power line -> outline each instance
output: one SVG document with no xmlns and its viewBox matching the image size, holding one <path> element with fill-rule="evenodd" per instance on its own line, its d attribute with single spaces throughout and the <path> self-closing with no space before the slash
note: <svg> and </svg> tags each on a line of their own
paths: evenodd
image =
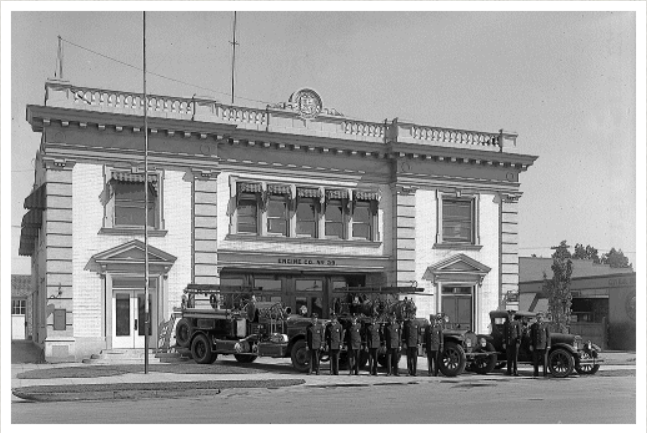
<svg viewBox="0 0 647 433">
<path fill-rule="evenodd" d="M 161 74 L 155 72 L 147 71 L 147 74 L 188 86 L 226 96 L 233 96 L 230 93 L 218 91 L 214 89 L 188 82 Z M 144 71 L 139 67 L 118 59 L 83 46 L 61 37 L 61 40 L 73 46 L 112 61 L 139 71 Z M 235 98 L 239 99 L 268 105 L 275 104 L 271 102 L 238 96 Z M 364 121 L 365 120 L 350 116 L 344 114 L 344 118 L 360 121 Z M 374 123 L 381 123 L 379 122 L 371 122 Z"/>
</svg>

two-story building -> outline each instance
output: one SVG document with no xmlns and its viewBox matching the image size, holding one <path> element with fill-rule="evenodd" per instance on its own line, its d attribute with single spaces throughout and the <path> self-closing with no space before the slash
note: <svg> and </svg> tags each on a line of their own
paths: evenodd
<svg viewBox="0 0 647 433">
<path fill-rule="evenodd" d="M 262 300 L 280 301 L 296 311 L 302 306 L 327 318 L 335 296 L 333 288 L 343 286 L 417 285 L 425 290 L 415 297 L 421 318 L 443 310 L 455 325 L 486 332 L 489 310 L 506 307 L 507 296 L 518 292 L 517 223 L 520 176 L 537 158 L 515 152 L 517 135 L 503 131 L 491 133 L 412 124 L 394 120 L 375 122 L 353 120 L 324 104 L 320 95 L 312 89 L 299 89 L 285 102 L 259 109 L 231 105 L 207 98 L 148 96 L 149 170 L 144 174 L 144 102 L 141 94 L 74 86 L 64 81 L 46 82 L 44 105 L 27 106 L 27 120 L 41 136 L 33 191 L 26 200 L 19 254 L 31 256 L 36 296 L 33 334 L 48 359 L 78 359 L 106 348 L 143 347 L 144 209 L 149 207 L 148 222 L 152 331 L 180 304 L 182 291 L 188 283 L 216 283 L 257 287 Z"/>
</svg>

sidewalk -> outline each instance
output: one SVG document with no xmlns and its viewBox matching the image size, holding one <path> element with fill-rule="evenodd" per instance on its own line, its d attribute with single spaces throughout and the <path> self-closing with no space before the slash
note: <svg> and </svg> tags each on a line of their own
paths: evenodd
<svg viewBox="0 0 647 433">
<path fill-rule="evenodd" d="M 254 363 L 255 368 L 254 373 L 212 374 L 208 373 L 194 374 L 158 372 L 150 372 L 144 375 L 142 363 L 141 373 L 129 373 L 98 377 L 37 379 L 18 379 L 18 374 L 27 371 L 70 367 L 86 369 L 94 369 L 96 365 L 76 363 L 56 364 L 12 364 L 12 388 L 19 388 L 31 386 L 71 386 L 113 384 L 167 384 L 183 382 L 240 382 L 251 383 L 255 382 L 282 381 L 293 379 L 302 379 L 306 382 L 301 386 L 327 387 L 384 385 L 444 381 L 454 381 L 459 382 L 480 380 L 501 380 L 506 381 L 532 379 L 532 366 L 521 365 L 519 369 L 520 377 L 510 377 L 503 374 L 505 370 L 500 370 L 487 375 L 478 375 L 470 372 L 454 377 L 447 377 L 440 375 L 436 377 L 427 376 L 427 363 L 425 357 L 420 357 L 418 363 L 418 375 L 414 377 L 406 376 L 405 362 L 400 362 L 400 376 L 386 376 L 383 369 L 379 371 L 379 376 L 370 376 L 367 371 L 361 371 L 359 376 L 349 376 L 346 370 L 341 370 L 339 376 L 330 376 L 328 364 L 322 364 L 321 375 L 309 375 L 292 371 L 289 359 L 263 359 Z M 623 369 L 628 375 L 630 370 L 635 370 L 635 354 L 627 353 L 616 353 L 605 359 L 598 375 L 604 375 L 604 372 L 615 372 L 622 374 Z M 12 394 L 12 401 L 22 400 Z M 177 368 L 180 372 L 184 364 L 178 364 Z M 270 367 L 260 373 L 257 370 L 263 370 L 263 366 Z"/>
</svg>

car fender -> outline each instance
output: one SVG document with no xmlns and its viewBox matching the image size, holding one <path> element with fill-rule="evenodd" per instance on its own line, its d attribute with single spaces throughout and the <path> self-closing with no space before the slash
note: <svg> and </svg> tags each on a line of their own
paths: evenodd
<svg viewBox="0 0 647 433">
<path fill-rule="evenodd" d="M 297 334 L 290 339 L 286 351 L 287 354 L 290 354 L 295 343 L 301 340 L 305 340 L 305 335 L 303 334 Z"/>
<path fill-rule="evenodd" d="M 577 358 L 577 353 L 578 353 L 571 345 L 564 343 L 556 343 L 558 344 L 551 345 L 550 353 L 559 348 L 566 349 L 569 353 Z"/>
</svg>

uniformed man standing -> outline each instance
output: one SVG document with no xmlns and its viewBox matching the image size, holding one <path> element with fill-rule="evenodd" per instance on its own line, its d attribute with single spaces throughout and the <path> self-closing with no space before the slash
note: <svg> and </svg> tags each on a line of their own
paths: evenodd
<svg viewBox="0 0 647 433">
<path fill-rule="evenodd" d="M 355 375 L 359 375 L 359 369 L 361 350 L 362 342 L 361 329 L 361 325 L 357 323 L 357 316 L 353 315 L 351 319 L 351 323 L 346 332 L 346 336 L 347 350 L 349 362 L 349 375 L 354 373 Z"/>
<path fill-rule="evenodd" d="M 533 353 L 533 362 L 534 368 L 533 377 L 538 377 L 538 366 L 541 359 L 543 366 L 543 377 L 547 376 L 547 355 L 550 350 L 551 342 L 550 332 L 547 324 L 543 320 L 543 313 L 539 312 L 536 316 L 537 320 L 530 328 L 531 339 L 531 343 L 530 349 Z"/>
<path fill-rule="evenodd" d="M 386 346 L 387 350 L 387 376 L 394 374 L 395 376 L 399 376 L 398 365 L 398 359 L 400 355 L 401 345 L 401 326 L 397 322 L 395 313 L 393 313 L 390 318 L 390 322 L 386 325 L 384 333 L 385 333 Z"/>
<path fill-rule="evenodd" d="M 504 324 L 503 335 L 503 347 L 506 351 L 507 367 L 507 371 L 506 375 L 511 375 L 518 376 L 517 366 L 518 354 L 522 335 L 521 324 L 516 320 L 514 318 L 515 311 L 509 309 L 507 319 Z"/>
<path fill-rule="evenodd" d="M 407 375 L 416 377 L 417 369 L 418 346 L 420 343 L 420 332 L 419 325 L 415 319 L 415 317 L 410 316 L 404 321 L 403 332 L 403 342 L 406 346 L 407 366 Z"/>
<path fill-rule="evenodd" d="M 345 332 L 342 325 L 338 321 L 337 317 L 334 313 L 331 317 L 331 322 L 326 329 L 326 341 L 330 352 L 331 370 L 331 374 L 335 375 L 339 375 L 339 357 L 340 351 L 343 345 Z"/>
<path fill-rule="evenodd" d="M 312 374 L 314 370 L 318 376 L 319 374 L 320 367 L 319 364 L 320 352 L 324 344 L 325 331 L 322 326 L 318 321 L 318 315 L 314 312 L 312 315 L 312 321 L 306 330 L 306 348 L 310 355 L 310 365 L 308 374 Z"/>
<path fill-rule="evenodd" d="M 380 326 L 377 322 L 377 315 L 373 313 L 370 323 L 367 324 L 365 328 L 365 345 L 369 358 L 369 371 L 371 375 L 377 375 L 377 352 L 381 345 L 382 335 Z"/>
<path fill-rule="evenodd" d="M 442 314 L 438 314 L 435 316 L 430 314 L 430 323 L 425 330 L 425 342 L 428 365 L 428 373 L 431 377 L 433 367 L 433 372 L 434 376 L 438 376 L 439 365 L 442 359 L 442 353 L 444 349 L 444 341 L 442 333 Z"/>
</svg>

